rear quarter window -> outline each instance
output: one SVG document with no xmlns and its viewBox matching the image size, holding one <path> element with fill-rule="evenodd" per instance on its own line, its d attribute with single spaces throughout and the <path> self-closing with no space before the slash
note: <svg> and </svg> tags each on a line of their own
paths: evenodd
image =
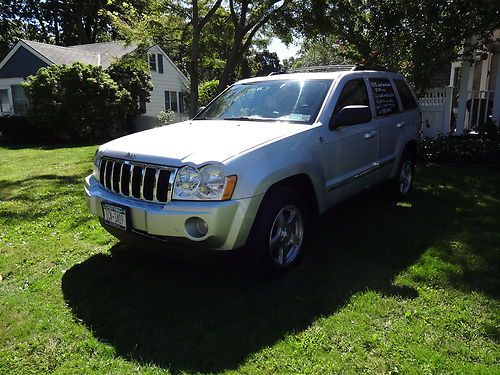
<svg viewBox="0 0 500 375">
<path fill-rule="evenodd" d="M 376 111 L 377 116 L 384 116 L 399 112 L 398 104 L 395 93 L 389 80 L 382 78 L 370 78 L 369 80 L 375 103 Z"/>
<path fill-rule="evenodd" d="M 405 81 L 400 79 L 395 79 L 394 82 L 399 93 L 402 102 L 403 110 L 408 110 L 415 109 L 417 108 L 417 104 L 412 94 L 410 89 Z"/>
</svg>

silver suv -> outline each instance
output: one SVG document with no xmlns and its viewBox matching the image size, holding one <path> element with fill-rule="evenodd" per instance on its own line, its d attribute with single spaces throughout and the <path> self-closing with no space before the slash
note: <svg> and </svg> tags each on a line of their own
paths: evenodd
<svg viewBox="0 0 500 375">
<path fill-rule="evenodd" d="M 207 249 L 220 252 L 247 246 L 260 266 L 272 269 L 284 269 L 294 264 L 303 250 L 304 239 L 308 236 L 311 217 L 376 184 L 387 181 L 397 198 L 405 197 L 411 190 L 418 147 L 418 132 L 421 120 L 416 96 L 400 74 L 367 70 L 320 73 L 285 74 L 248 79 L 235 83 L 215 99 L 192 120 L 141 132 L 114 140 L 99 147 L 94 158 L 94 171 L 85 180 L 86 199 L 90 210 L 110 233 L 123 241 L 161 249 L 166 252 L 172 250 Z"/>
</svg>

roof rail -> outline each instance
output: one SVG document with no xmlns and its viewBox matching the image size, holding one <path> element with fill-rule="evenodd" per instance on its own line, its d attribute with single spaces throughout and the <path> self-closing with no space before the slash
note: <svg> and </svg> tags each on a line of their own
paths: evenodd
<svg viewBox="0 0 500 375">
<path fill-rule="evenodd" d="M 312 72 L 327 72 L 348 71 L 352 70 L 357 67 L 355 65 L 338 64 L 334 65 L 314 66 L 298 68 L 287 71 L 289 73 Z"/>
<path fill-rule="evenodd" d="M 278 70 L 280 71 L 275 71 L 268 74 L 268 76 L 272 76 L 277 75 L 289 73 L 285 70 Z"/>
</svg>

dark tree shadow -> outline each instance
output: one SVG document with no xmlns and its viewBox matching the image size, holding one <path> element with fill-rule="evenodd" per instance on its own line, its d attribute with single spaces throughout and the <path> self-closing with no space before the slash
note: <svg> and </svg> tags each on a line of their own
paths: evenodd
<svg viewBox="0 0 500 375">
<path fill-rule="evenodd" d="M 244 267 L 232 259 L 209 264 L 178 261 L 153 255 L 122 244 L 113 247 L 110 254 L 95 255 L 68 270 L 63 278 L 62 291 L 76 318 L 84 322 L 99 340 L 113 344 L 120 356 L 146 363 L 152 363 L 175 372 L 189 371 L 202 372 L 235 369 L 249 356 L 292 333 L 302 331 L 321 316 L 330 315 L 346 304 L 356 292 L 373 290 L 385 295 L 414 299 L 418 295 L 415 289 L 394 284 L 395 277 L 415 263 L 429 246 L 446 237 L 457 220 L 456 207 L 471 209 L 470 221 L 490 212 L 478 211 L 473 198 L 454 189 L 426 189 L 426 181 L 422 178 L 422 187 L 414 192 L 409 202 L 402 204 L 389 203 L 379 194 L 364 197 L 336 209 L 318 220 L 302 263 L 288 274 L 267 282 L 259 281 L 248 276 Z M 480 281 L 468 285 L 468 273 L 462 279 L 453 281 L 454 274 L 449 279 L 458 286 L 489 290 Z M 449 176 L 440 176 L 445 181 L 448 177 L 457 187 L 462 182 Z M 498 213 L 498 206 L 486 208 Z M 498 269 L 493 276 L 498 284 Z M 472 237 L 471 231 L 464 239 Z"/>
<path fill-rule="evenodd" d="M 210 264 L 177 261 L 149 254 L 132 247 L 119 244 L 112 249 L 110 255 L 98 254 L 68 270 L 64 276 L 62 286 L 65 297 L 75 316 L 86 324 L 100 340 L 111 343 L 123 357 L 156 364 L 174 371 L 217 371 L 236 368 L 251 354 L 282 339 L 286 334 L 303 330 L 319 317 L 332 313 L 345 304 L 354 293 L 370 289 L 384 294 L 412 298 L 417 296 L 416 290 L 392 284 L 395 276 L 417 260 L 428 245 L 434 241 L 439 232 L 433 229 L 433 225 L 424 225 L 415 231 L 417 223 L 424 222 L 430 207 L 439 206 L 431 195 L 418 192 L 411 207 L 401 207 L 376 197 L 364 198 L 336 210 L 318 221 L 308 248 L 309 252 L 298 267 L 288 274 L 268 282 L 258 281 L 248 276 L 245 269 L 232 259 Z M 436 216 L 446 216 L 448 207 Z M 390 233 L 397 226 L 399 233 Z"/>
</svg>

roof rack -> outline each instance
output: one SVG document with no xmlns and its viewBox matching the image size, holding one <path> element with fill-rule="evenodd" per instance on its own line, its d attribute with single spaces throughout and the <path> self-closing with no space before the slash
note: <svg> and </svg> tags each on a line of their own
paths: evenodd
<svg viewBox="0 0 500 375">
<path fill-rule="evenodd" d="M 287 71 L 289 73 L 313 72 L 329 72 L 348 71 L 352 70 L 357 67 L 355 65 L 338 64 L 334 65 L 314 66 L 298 68 Z"/>
<path fill-rule="evenodd" d="M 305 67 L 288 70 L 283 70 L 272 72 L 267 76 L 272 76 L 276 75 L 292 73 L 320 72 L 329 72 L 352 71 L 363 71 L 368 69 L 364 64 L 360 64 L 339 64 L 333 65 L 315 66 Z M 377 70 L 383 70 L 381 69 L 374 69 Z"/>
<path fill-rule="evenodd" d="M 279 74 L 298 73 L 303 73 L 326 72 L 351 72 L 363 70 L 369 70 L 369 69 L 365 64 L 338 64 L 336 65 L 329 65 L 307 66 L 300 68 L 293 69 L 287 70 L 280 70 L 276 72 L 272 72 L 267 75 L 274 76 Z M 374 67 L 370 69 L 387 71 L 384 67 Z"/>
</svg>

